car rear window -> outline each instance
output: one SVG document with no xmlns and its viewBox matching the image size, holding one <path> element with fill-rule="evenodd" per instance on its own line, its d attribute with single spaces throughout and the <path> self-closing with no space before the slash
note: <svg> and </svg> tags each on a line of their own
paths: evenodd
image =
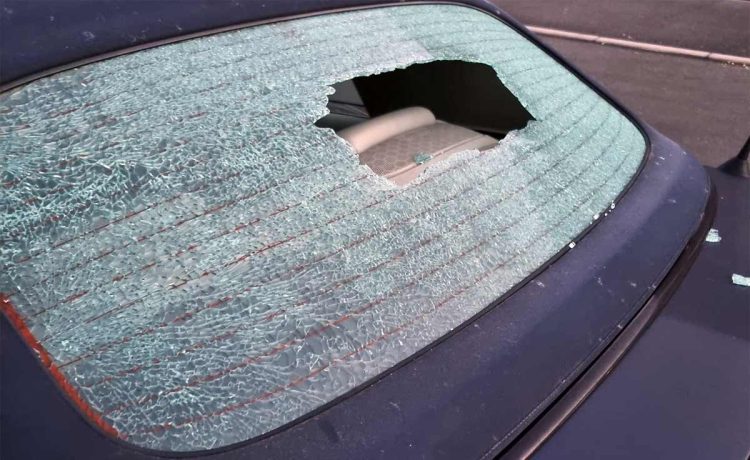
<svg viewBox="0 0 750 460">
<path fill-rule="evenodd" d="M 141 51 L 53 75 L 0 95 L 0 154 L 2 158 L 0 288 L 50 361 L 45 363 L 68 382 L 66 388 L 119 436 L 142 447 L 179 451 L 207 449 L 243 441 L 279 428 L 386 371 L 468 320 L 544 264 L 611 207 L 642 161 L 646 144 L 637 127 L 571 73 L 504 23 L 474 9 L 445 5 L 415 5 L 342 12 L 256 26 Z M 334 88 L 349 88 L 343 104 L 366 105 L 370 89 L 356 80 L 440 61 L 482 64 L 517 100 L 507 102 L 523 125 L 506 131 L 450 120 L 450 110 L 418 106 L 348 111 L 325 127 Z M 471 122 L 471 105 L 463 104 L 460 110 Z M 399 119 L 392 134 L 379 128 Z M 453 91 L 437 84 L 435 91 Z"/>
</svg>

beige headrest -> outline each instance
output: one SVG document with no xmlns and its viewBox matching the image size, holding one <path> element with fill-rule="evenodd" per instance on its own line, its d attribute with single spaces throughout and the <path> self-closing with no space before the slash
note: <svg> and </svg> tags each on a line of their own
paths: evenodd
<svg viewBox="0 0 750 460">
<path fill-rule="evenodd" d="M 424 126 L 434 124 L 436 120 L 432 112 L 424 107 L 410 107 L 387 113 L 351 127 L 341 130 L 337 134 L 351 144 L 357 153 L 361 153 L 375 145 L 399 134 Z"/>
</svg>

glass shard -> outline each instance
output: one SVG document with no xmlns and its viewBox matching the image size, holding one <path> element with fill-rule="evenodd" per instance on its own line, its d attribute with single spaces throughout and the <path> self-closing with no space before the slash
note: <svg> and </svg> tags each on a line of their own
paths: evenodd
<svg viewBox="0 0 750 460">
<path fill-rule="evenodd" d="M 710 229 L 705 239 L 706 242 L 712 243 L 716 243 L 720 242 L 722 238 L 721 237 L 718 230 L 713 228 L 711 229 Z"/>
</svg>

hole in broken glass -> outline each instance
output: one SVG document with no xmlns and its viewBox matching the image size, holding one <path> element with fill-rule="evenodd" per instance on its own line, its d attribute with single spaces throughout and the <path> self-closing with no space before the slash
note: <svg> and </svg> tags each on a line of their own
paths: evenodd
<svg viewBox="0 0 750 460">
<path fill-rule="evenodd" d="M 492 148 L 511 131 L 523 128 L 533 118 L 512 93 L 503 85 L 492 67 L 485 64 L 453 60 L 417 64 L 388 72 L 355 78 L 334 84 L 334 93 L 329 95 L 328 114 L 316 122 L 316 126 L 332 129 L 353 148 L 361 163 L 400 186 L 410 183 L 426 168 L 459 152 L 476 149 L 482 151 Z"/>
</svg>

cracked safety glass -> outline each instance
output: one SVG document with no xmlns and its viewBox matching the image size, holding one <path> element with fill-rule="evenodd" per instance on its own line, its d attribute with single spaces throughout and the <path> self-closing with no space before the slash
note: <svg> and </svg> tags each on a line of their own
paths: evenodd
<svg viewBox="0 0 750 460">
<path fill-rule="evenodd" d="M 46 77 L 0 95 L 1 177 L 0 290 L 46 356 L 45 365 L 61 376 L 93 417 L 130 443 L 153 449 L 187 451 L 225 446 L 264 434 L 298 418 L 379 375 L 471 318 L 563 249 L 608 208 L 635 173 L 644 155 L 645 141 L 632 123 L 563 67 L 501 21 L 473 9 L 447 5 L 413 5 L 344 12 L 251 27 L 132 53 Z M 368 105 L 366 78 L 441 61 L 482 64 L 530 115 L 518 127 L 505 131 L 470 122 L 474 110 L 464 106 L 468 122 L 452 120 L 450 111 L 411 101 L 379 111 Z M 345 94 L 344 81 L 358 107 L 335 111 L 328 96 Z"/>
</svg>

